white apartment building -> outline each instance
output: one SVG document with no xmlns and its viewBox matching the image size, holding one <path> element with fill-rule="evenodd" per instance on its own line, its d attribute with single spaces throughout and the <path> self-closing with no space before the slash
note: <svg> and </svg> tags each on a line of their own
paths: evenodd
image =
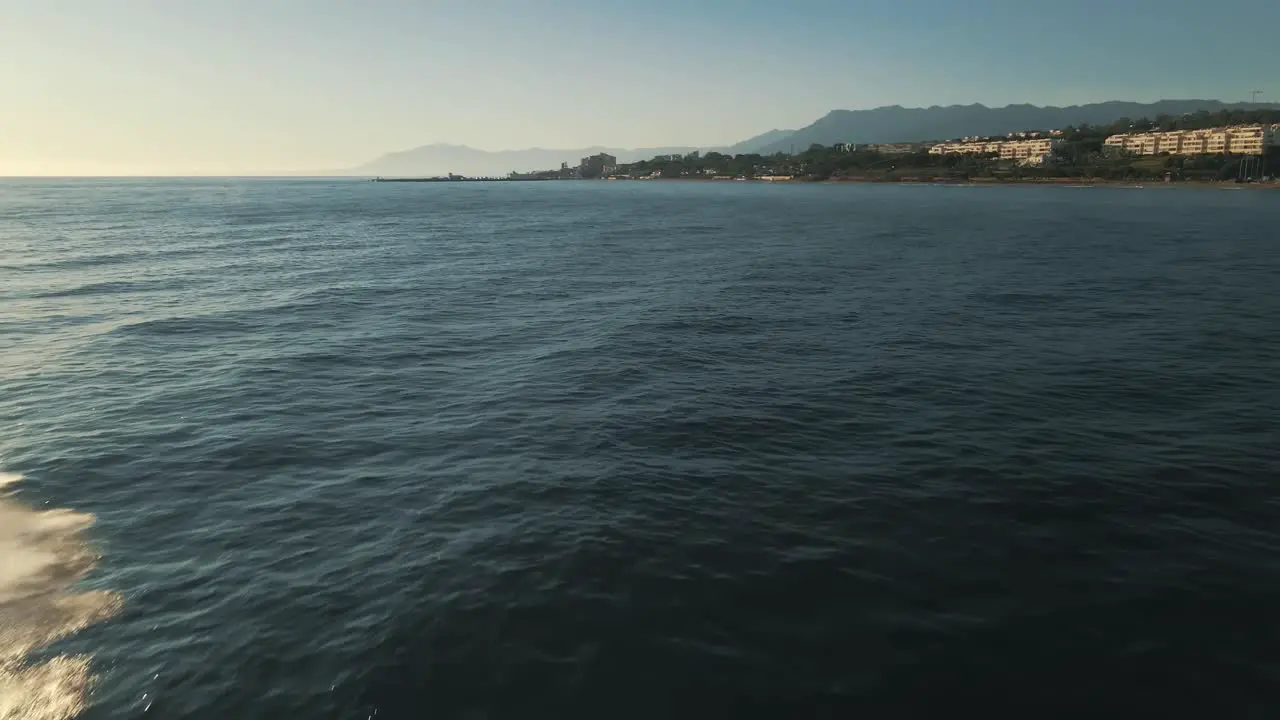
<svg viewBox="0 0 1280 720">
<path fill-rule="evenodd" d="M 1148 155 L 1167 153 L 1176 155 L 1227 154 L 1260 155 L 1268 148 L 1280 145 L 1280 125 L 1249 125 L 1195 130 L 1171 131 L 1121 134 L 1108 137 L 1105 141 L 1105 145 L 1124 149 L 1137 154 Z"/>
<path fill-rule="evenodd" d="M 929 152 L 937 155 L 960 154 L 998 154 L 1001 159 L 1012 159 L 1029 163 L 1040 162 L 1061 144 L 1061 140 L 1050 138 L 1035 138 L 1019 140 L 965 140 L 934 145 Z"/>
</svg>

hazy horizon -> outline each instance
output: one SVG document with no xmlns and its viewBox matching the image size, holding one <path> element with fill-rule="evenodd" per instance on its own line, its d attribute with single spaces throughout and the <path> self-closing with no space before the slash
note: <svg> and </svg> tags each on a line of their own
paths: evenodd
<svg viewBox="0 0 1280 720">
<path fill-rule="evenodd" d="M 1113 100 L 1149 102 L 1176 97 L 1244 102 L 1259 88 L 1264 102 L 1280 99 L 1280 89 L 1269 84 L 1266 44 L 1243 41 L 1239 17 L 1260 28 L 1280 20 L 1280 4 L 1251 0 L 1227 0 L 1210 13 L 1187 0 L 1109 2 L 1082 0 L 1065 13 L 1003 0 L 979 0 L 960 6 L 938 0 L 858 5 L 828 0 L 777 2 L 710 0 L 691 8 L 673 0 L 645 3 L 576 0 L 380 1 L 225 0 L 216 4 L 182 0 L 0 0 L 0 96 L 8 101 L 0 119 L 0 176 L 232 175 L 327 173 L 354 168 L 383 154 L 438 143 L 488 150 L 728 146 L 774 128 L 801 128 L 834 109 L 982 104 L 1076 105 Z"/>
</svg>

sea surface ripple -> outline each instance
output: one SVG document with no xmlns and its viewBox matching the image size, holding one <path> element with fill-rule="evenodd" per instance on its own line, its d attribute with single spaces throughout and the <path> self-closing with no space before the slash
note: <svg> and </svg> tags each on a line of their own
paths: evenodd
<svg viewBox="0 0 1280 720">
<path fill-rule="evenodd" d="M 388 184 L 325 180 L 0 180 L 0 472 L 0 665 L 0 718 L 385 718 L 934 717 L 1021 710 L 1029 717 L 1144 716 L 1275 717 L 1280 689 L 1280 194 L 1259 191 L 640 183 Z"/>
</svg>

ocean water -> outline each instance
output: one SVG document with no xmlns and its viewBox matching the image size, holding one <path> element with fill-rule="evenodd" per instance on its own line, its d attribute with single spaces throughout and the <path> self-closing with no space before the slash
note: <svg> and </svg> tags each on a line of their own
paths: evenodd
<svg viewBox="0 0 1280 720">
<path fill-rule="evenodd" d="M 1025 716 L 1275 718 L 1280 689 L 1280 194 L 1266 191 L 631 183 L 404 185 L 325 180 L 0 181 L 0 654 L 0 718 L 613 718 Z"/>
</svg>

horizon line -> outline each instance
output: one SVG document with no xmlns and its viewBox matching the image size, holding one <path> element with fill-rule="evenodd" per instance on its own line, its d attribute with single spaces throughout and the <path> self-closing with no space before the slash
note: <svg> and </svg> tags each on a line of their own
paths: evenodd
<svg viewBox="0 0 1280 720">
<path fill-rule="evenodd" d="M 378 177 L 373 174 L 312 174 L 308 173 L 274 174 L 232 173 L 228 174 L 108 174 L 74 175 L 61 174 L 53 175 L 10 175 L 0 174 L 0 180 L 27 180 L 90 179 L 204 179 L 210 178 L 243 179 L 358 179 Z"/>
</svg>

